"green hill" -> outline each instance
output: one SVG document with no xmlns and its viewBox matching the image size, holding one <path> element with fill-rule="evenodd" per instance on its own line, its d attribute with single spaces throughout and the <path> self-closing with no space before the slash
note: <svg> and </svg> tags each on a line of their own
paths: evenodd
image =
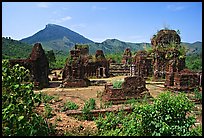
<svg viewBox="0 0 204 138">
<path fill-rule="evenodd" d="M 130 48 L 132 52 L 138 51 L 139 50 L 143 50 L 144 45 L 150 46 L 150 44 L 148 43 L 133 43 L 125 42 L 115 39 L 108 39 L 106 40 L 101 43 L 90 43 L 89 45 L 90 49 L 90 53 L 93 54 L 94 54 L 97 49 L 99 49 L 103 50 L 105 54 L 118 53 L 123 53 L 123 52 L 126 48 Z"/>
<path fill-rule="evenodd" d="M 19 41 L 8 38 L 6 38 L 2 37 L 2 59 L 10 59 L 14 58 L 12 59 L 21 58 L 28 58 L 29 54 L 30 54 L 33 46 Z"/>
</svg>

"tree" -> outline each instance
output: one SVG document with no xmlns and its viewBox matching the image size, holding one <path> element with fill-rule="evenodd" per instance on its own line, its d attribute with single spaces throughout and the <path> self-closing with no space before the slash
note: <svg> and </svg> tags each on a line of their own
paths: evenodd
<svg viewBox="0 0 204 138">
<path fill-rule="evenodd" d="M 46 55 L 48 59 L 49 63 L 49 66 L 52 67 L 54 66 L 54 63 L 56 63 L 56 58 L 53 50 L 49 50 L 51 51 L 47 51 Z"/>
</svg>

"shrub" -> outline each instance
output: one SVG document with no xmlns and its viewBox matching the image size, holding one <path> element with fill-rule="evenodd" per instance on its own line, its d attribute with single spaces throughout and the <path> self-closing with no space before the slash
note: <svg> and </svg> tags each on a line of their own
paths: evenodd
<svg viewBox="0 0 204 138">
<path fill-rule="evenodd" d="M 154 102 L 151 106 L 147 104 L 140 109 L 138 111 L 136 107 L 135 111 L 136 113 L 140 113 L 142 116 L 142 122 L 141 120 L 142 128 L 142 134 L 145 135 L 149 135 L 156 136 L 154 135 L 168 136 L 166 135 L 174 136 L 178 136 L 189 135 L 190 129 L 195 122 L 195 118 L 190 116 L 187 117 L 187 113 L 191 112 L 193 108 L 193 103 L 189 101 L 185 94 L 181 93 L 177 94 L 179 95 L 174 94 L 170 95 L 172 94 L 170 92 L 166 92 L 159 95 L 159 96 Z"/>
<path fill-rule="evenodd" d="M 198 88 L 197 88 L 195 89 L 194 90 L 194 98 L 202 102 L 202 93 L 200 93 Z"/>
<path fill-rule="evenodd" d="M 65 103 L 64 104 L 62 111 L 71 110 L 75 110 L 79 108 L 80 107 L 76 104 L 72 102 L 68 101 Z"/>
<path fill-rule="evenodd" d="M 49 127 L 49 125 L 41 116 L 34 112 L 35 107 L 36 103 L 38 106 L 41 102 L 41 94 L 35 94 L 33 91 L 33 87 L 34 87 L 32 83 L 29 83 L 29 71 L 25 69 L 25 68 L 18 65 L 18 64 L 12 67 L 10 66 L 8 61 L 3 60 L 2 63 L 2 134 L 6 136 L 27 136 L 46 135 L 50 135 L 54 133 L 54 128 Z"/>
<path fill-rule="evenodd" d="M 53 114 L 52 113 L 52 109 L 49 104 L 45 103 L 44 109 L 45 107 L 44 116 L 47 118 L 52 118 Z"/>
<path fill-rule="evenodd" d="M 121 80 L 117 80 L 113 82 L 113 88 L 120 89 L 118 88 L 122 88 L 122 85 L 123 81 Z"/>
<path fill-rule="evenodd" d="M 112 113 L 108 113 L 104 119 L 101 115 L 98 119 L 95 119 L 95 121 L 99 131 L 99 135 L 127 136 L 188 136 L 193 134 L 197 134 L 197 131 L 190 131 L 195 122 L 195 117 L 188 115 L 192 110 L 194 105 L 184 94 L 180 93 L 177 95 L 166 92 L 161 94 L 154 100 L 153 104 L 144 103 L 140 104 L 134 104 L 134 109 L 132 113 L 126 114 L 120 112 L 116 114 Z"/>
<path fill-rule="evenodd" d="M 86 101 L 84 106 L 82 110 L 83 114 L 82 118 L 85 120 L 92 120 L 93 118 L 94 117 L 90 114 L 90 110 L 96 109 L 95 108 L 95 104 L 96 106 L 95 99 L 91 98 L 90 97 L 89 101 Z"/>
</svg>

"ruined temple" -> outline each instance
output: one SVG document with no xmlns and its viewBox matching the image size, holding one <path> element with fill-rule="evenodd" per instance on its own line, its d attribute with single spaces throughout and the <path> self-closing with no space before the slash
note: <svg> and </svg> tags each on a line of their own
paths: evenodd
<svg viewBox="0 0 204 138">
<path fill-rule="evenodd" d="M 102 50 L 97 50 L 94 58 L 90 55 L 89 54 L 89 49 L 88 45 L 81 45 L 77 44 L 79 45 L 75 45 L 74 50 L 70 50 L 70 58 L 67 59 L 65 66 L 63 69 L 62 75 L 63 83 L 63 87 L 84 87 L 89 85 L 90 84 L 89 77 L 98 77 L 96 78 L 105 77 L 109 77 L 109 63 L 106 59 Z"/>
<path fill-rule="evenodd" d="M 103 77 L 109 77 L 109 63 L 107 59 L 106 59 L 102 50 L 97 50 L 95 56 L 95 61 L 97 68 L 97 76 L 98 78 Z"/>
<path fill-rule="evenodd" d="M 181 60 L 175 59 L 174 60 L 170 60 L 167 65 L 166 70 L 166 78 L 164 86 L 171 89 L 178 90 L 192 90 L 198 87 L 200 82 L 200 75 L 198 74 L 197 73 L 185 68 L 185 59 Z"/>
<path fill-rule="evenodd" d="M 180 48 L 181 37 L 180 39 L 180 37 L 175 30 L 161 29 L 157 34 L 153 36 L 151 40 L 151 44 L 153 49 L 153 63 L 152 61 L 153 66 L 154 78 L 156 80 L 160 78 L 165 78 L 165 69 L 168 62 L 171 58 L 167 58 L 168 56 L 168 52 L 173 51 L 176 49 Z M 177 56 L 178 59 L 178 56 L 176 55 L 174 55 L 174 59 Z M 171 52 L 170 55 L 172 55 Z M 173 45 L 172 47 L 170 46 Z"/>
<path fill-rule="evenodd" d="M 40 88 L 40 89 L 48 86 L 49 84 L 48 73 L 49 75 L 49 62 L 46 56 L 41 44 L 39 43 L 38 43 L 34 44 L 34 45 L 31 53 L 27 59 L 15 59 L 9 60 L 9 61 L 12 66 L 16 64 L 18 64 L 25 67 L 27 69 L 29 69 L 31 76 L 31 78 L 34 83 L 35 88 Z"/>
<path fill-rule="evenodd" d="M 120 61 L 124 64 L 131 64 L 132 62 L 132 54 L 130 48 L 126 48 L 124 51 L 122 59 L 122 61 Z"/>
<path fill-rule="evenodd" d="M 137 73 L 134 73 L 140 75 L 138 76 L 148 77 L 152 75 L 153 73 L 152 63 L 152 59 L 150 55 L 145 51 L 139 50 L 141 51 L 137 51 L 136 55 L 133 58 L 133 63 L 136 67 L 135 68 L 135 72 Z"/>
<path fill-rule="evenodd" d="M 160 45 L 163 47 L 167 46 L 167 44 L 169 44 L 173 42 L 174 43 L 179 44 L 181 43 L 181 39 L 177 32 L 175 30 L 163 29 L 159 31 L 158 31 L 156 35 L 153 35 L 152 39 L 151 37 L 151 44 L 153 47 L 153 49 L 158 47 Z"/>
</svg>

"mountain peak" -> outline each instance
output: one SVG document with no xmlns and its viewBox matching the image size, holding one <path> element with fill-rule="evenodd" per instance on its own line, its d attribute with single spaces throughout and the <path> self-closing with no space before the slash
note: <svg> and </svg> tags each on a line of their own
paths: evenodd
<svg viewBox="0 0 204 138">
<path fill-rule="evenodd" d="M 72 43 L 72 44 L 77 43 L 90 43 L 94 42 L 77 33 L 65 27 L 59 25 L 53 24 L 47 24 L 43 30 L 41 30 L 33 35 L 33 36 L 28 37 L 21 40 L 19 41 L 25 42 L 29 44 L 33 44 L 37 42 L 43 42 L 59 40 L 63 40 L 64 37 L 68 38 Z"/>
<path fill-rule="evenodd" d="M 47 23 L 46 28 L 51 27 L 58 26 L 54 24 L 48 24 Z"/>
</svg>

